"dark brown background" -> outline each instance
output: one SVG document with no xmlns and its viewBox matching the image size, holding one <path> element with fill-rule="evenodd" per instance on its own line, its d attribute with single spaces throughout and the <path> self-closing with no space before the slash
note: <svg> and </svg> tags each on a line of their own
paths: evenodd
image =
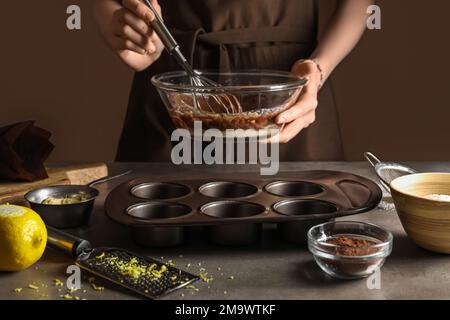
<svg viewBox="0 0 450 320">
<path fill-rule="evenodd" d="M 56 149 L 50 159 L 54 161 L 67 160 L 113 160 L 125 112 L 132 73 L 105 47 L 97 34 L 91 11 L 91 0 L 56 0 L 34 1 L 4 1 L 0 13 L 1 28 L 0 125 L 27 119 L 36 119 L 39 125 L 52 131 Z M 447 77 L 449 47 L 446 43 L 448 28 L 445 24 L 450 8 L 450 1 L 436 0 L 419 1 L 403 0 L 383 0 L 378 2 L 382 9 L 382 31 L 368 31 L 355 51 L 336 71 L 332 77 L 341 123 L 347 160 L 360 160 L 362 151 L 371 150 L 386 159 L 409 160 L 450 160 L 449 100 L 450 94 Z M 79 4 L 82 9 L 82 31 L 70 31 L 65 28 L 66 9 L 69 4 Z M 322 17 L 326 17 L 334 5 L 332 0 L 321 0 Z"/>
</svg>

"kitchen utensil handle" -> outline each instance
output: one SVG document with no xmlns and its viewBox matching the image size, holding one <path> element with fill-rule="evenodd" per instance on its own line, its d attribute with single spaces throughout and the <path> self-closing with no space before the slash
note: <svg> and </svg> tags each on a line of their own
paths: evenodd
<svg viewBox="0 0 450 320">
<path fill-rule="evenodd" d="M 47 225 L 47 246 L 56 249 L 61 250 L 69 254 L 74 258 L 76 258 L 82 253 L 93 248 L 90 242 L 86 240 L 72 235 L 52 227 Z"/>
<path fill-rule="evenodd" d="M 88 184 L 89 187 L 93 187 L 96 185 L 110 181 L 129 174 L 133 171 L 132 170 L 128 170 L 128 171 L 123 172 L 116 175 L 107 176 L 93 181 Z"/>
<path fill-rule="evenodd" d="M 160 38 L 164 45 L 166 49 L 170 52 L 172 52 L 175 48 L 179 46 L 178 44 L 168 29 L 165 25 L 162 19 L 159 14 L 149 0 L 144 0 L 145 4 L 147 5 L 154 15 L 155 17 L 156 18 L 151 21 L 151 24 L 154 30 Z"/>
<path fill-rule="evenodd" d="M 369 152 L 364 152 L 364 156 L 369 163 L 375 168 L 375 166 L 381 162 L 373 153 Z"/>
<path fill-rule="evenodd" d="M 173 56 L 182 68 L 191 76 L 196 76 L 195 72 L 185 57 L 181 52 L 180 47 L 156 10 L 149 0 L 144 0 L 144 2 L 149 8 L 151 10 L 155 17 L 151 22 L 152 27 L 161 40 L 163 44 L 169 53 L 169 54 Z"/>
</svg>

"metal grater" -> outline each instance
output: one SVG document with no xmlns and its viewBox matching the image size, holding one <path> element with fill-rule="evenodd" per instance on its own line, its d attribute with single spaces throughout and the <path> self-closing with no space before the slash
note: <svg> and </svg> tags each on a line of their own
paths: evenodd
<svg viewBox="0 0 450 320">
<path fill-rule="evenodd" d="M 151 299 L 155 299 L 188 285 L 200 279 L 199 277 L 169 265 L 169 264 L 133 253 L 119 248 L 92 248 L 89 241 L 74 236 L 51 227 L 47 226 L 48 235 L 47 244 L 49 246 L 69 253 L 76 259 L 75 262 L 81 268 L 97 276 L 117 284 Z"/>
<path fill-rule="evenodd" d="M 197 276 L 181 270 L 157 260 L 140 256 L 122 249 L 110 248 L 97 248 L 85 254 L 80 255 L 76 262 L 77 265 L 91 273 L 152 299 L 155 299 L 188 285 L 198 280 Z M 135 271 L 130 270 L 126 267 L 122 270 L 119 266 L 121 262 L 125 266 L 129 265 L 134 260 Z M 165 268 L 165 271 L 160 273 L 160 270 Z M 140 272 L 144 270 L 148 272 Z"/>
</svg>

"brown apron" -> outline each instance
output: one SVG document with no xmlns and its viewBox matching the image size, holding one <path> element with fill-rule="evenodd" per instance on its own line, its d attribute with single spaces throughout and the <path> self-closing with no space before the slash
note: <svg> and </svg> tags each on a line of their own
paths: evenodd
<svg viewBox="0 0 450 320">
<path fill-rule="evenodd" d="M 185 54 L 197 69 L 255 69 L 290 70 L 295 61 L 309 56 L 316 46 L 317 28 L 317 0 L 187 0 L 167 1 L 161 0 L 160 3 L 165 21 L 179 42 Z M 150 80 L 154 74 L 180 69 L 167 53 L 163 53 L 160 59 L 145 71 L 136 73 L 133 81 L 128 110 L 117 153 L 117 161 L 169 161 L 172 145 L 170 137 L 174 127 L 167 112 Z M 316 115 L 316 122 L 288 143 L 280 146 L 280 161 L 317 160 L 343 160 L 343 154 L 337 115 L 330 86 L 326 83 L 319 95 L 319 104 Z"/>
</svg>

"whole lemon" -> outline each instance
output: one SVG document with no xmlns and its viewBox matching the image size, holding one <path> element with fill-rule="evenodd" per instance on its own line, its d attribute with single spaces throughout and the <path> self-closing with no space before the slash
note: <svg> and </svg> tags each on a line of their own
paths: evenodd
<svg viewBox="0 0 450 320">
<path fill-rule="evenodd" d="M 44 223 L 39 215 L 29 208 L 13 205 L 0 205 L 0 271 L 17 271 L 25 269 L 32 265 L 40 259 L 45 249 L 47 240 L 47 231 Z"/>
</svg>

